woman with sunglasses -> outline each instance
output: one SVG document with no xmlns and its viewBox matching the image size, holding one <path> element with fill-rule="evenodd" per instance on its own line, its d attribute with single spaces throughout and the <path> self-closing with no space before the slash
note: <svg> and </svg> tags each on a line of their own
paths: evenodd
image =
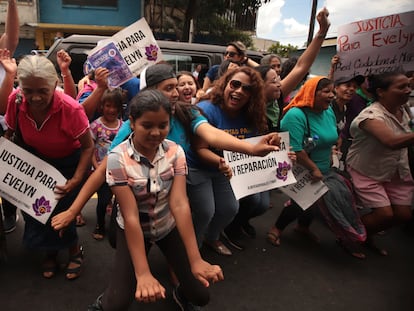
<svg viewBox="0 0 414 311">
<path fill-rule="evenodd" d="M 239 205 L 234 195 L 228 179 L 232 176 L 231 169 L 224 162 L 222 149 L 214 148 L 197 138 L 192 149 L 187 154 L 189 173 L 187 180 L 188 194 L 192 211 L 197 240 L 199 245 L 203 242 L 221 255 L 230 256 L 231 252 L 219 239 L 220 234 L 223 230 L 232 220 L 238 211 Z M 210 124 L 241 139 L 256 136 L 267 132 L 267 127 L 265 111 L 265 99 L 263 81 L 258 73 L 250 67 L 243 66 L 226 73 L 223 77 L 218 80 L 208 100 L 200 102 L 198 106 L 202 109 Z"/>
</svg>

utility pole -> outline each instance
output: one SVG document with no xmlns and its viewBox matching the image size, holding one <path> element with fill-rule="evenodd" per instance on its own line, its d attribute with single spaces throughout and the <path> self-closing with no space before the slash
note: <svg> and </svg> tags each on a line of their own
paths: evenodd
<svg viewBox="0 0 414 311">
<path fill-rule="evenodd" d="M 315 21 L 317 5 L 318 5 L 318 1 L 317 0 L 313 0 L 312 5 L 310 21 L 309 26 L 309 30 L 307 42 L 307 47 L 310 44 L 313 38 L 314 32 Z"/>
</svg>

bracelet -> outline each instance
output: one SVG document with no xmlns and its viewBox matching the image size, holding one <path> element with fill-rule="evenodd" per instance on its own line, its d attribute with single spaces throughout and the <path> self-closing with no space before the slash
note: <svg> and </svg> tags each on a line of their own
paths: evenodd
<svg viewBox="0 0 414 311">
<path fill-rule="evenodd" d="M 64 78 L 69 77 L 71 75 L 71 71 L 69 71 L 65 74 L 61 73 L 61 77 Z"/>
</svg>

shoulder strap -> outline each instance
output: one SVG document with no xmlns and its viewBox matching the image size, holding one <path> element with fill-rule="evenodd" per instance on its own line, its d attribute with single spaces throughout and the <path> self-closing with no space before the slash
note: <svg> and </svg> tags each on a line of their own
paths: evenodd
<svg viewBox="0 0 414 311">
<path fill-rule="evenodd" d="M 310 127 L 308 116 L 304 109 L 300 107 L 298 107 L 300 110 L 301 108 L 301 110 L 305 116 L 306 120 L 307 131 L 306 135 L 307 133 L 306 137 L 310 137 L 311 136 Z"/>
</svg>

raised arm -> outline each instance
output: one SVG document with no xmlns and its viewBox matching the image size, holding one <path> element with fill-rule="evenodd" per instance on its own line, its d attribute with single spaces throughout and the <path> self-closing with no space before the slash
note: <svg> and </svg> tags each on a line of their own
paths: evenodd
<svg viewBox="0 0 414 311">
<path fill-rule="evenodd" d="M 95 80 L 97 84 L 97 88 L 83 101 L 82 105 L 88 118 L 91 119 L 99 106 L 101 98 L 106 89 L 108 88 L 107 84 L 107 80 L 109 72 L 108 69 L 99 67 L 95 71 Z"/>
<path fill-rule="evenodd" d="M 7 107 L 8 96 L 9 96 L 13 89 L 14 81 L 17 69 L 16 62 L 14 58 L 10 58 L 10 51 L 6 49 L 0 49 L 0 62 L 3 67 L 5 71 L 5 76 L 2 84 L 0 87 L 0 114 L 3 115 L 5 114 Z"/>
<path fill-rule="evenodd" d="M 0 48 L 6 48 L 10 51 L 11 55 L 13 55 L 17 47 L 19 40 L 19 19 L 17 7 L 16 0 L 8 0 L 8 4 L 6 20 L 5 25 L 5 32 L 0 38 Z"/>
<path fill-rule="evenodd" d="M 334 79 L 334 75 L 336 67 L 340 59 L 338 55 L 334 55 L 331 60 L 331 64 L 329 72 L 327 78 L 333 81 Z"/>
<path fill-rule="evenodd" d="M 77 93 L 75 83 L 73 79 L 73 77 L 69 68 L 70 65 L 72 60 L 70 56 L 67 52 L 62 49 L 62 50 L 58 51 L 57 54 L 57 61 L 61 74 L 61 76 L 63 80 L 63 88 L 65 93 L 73 98 L 76 98 Z"/>
<path fill-rule="evenodd" d="M 316 35 L 302 55 L 299 58 L 295 66 L 292 70 L 281 82 L 281 88 L 282 94 L 287 95 L 293 91 L 296 87 L 303 79 L 310 69 L 319 52 L 328 30 L 330 26 L 330 23 L 328 19 L 329 11 L 325 8 L 319 12 L 317 16 L 317 20 L 319 24 L 319 30 Z"/>
</svg>

